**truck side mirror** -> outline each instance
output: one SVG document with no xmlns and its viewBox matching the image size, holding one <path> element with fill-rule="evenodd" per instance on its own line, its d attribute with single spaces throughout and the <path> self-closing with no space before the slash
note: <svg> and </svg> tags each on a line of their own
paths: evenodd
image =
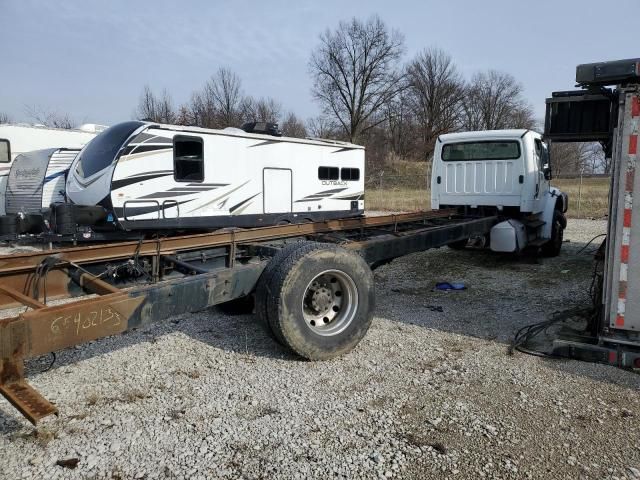
<svg viewBox="0 0 640 480">
<path fill-rule="evenodd" d="M 552 178 L 552 174 L 550 166 L 548 164 L 543 167 L 543 172 L 545 180 L 550 181 Z"/>
</svg>

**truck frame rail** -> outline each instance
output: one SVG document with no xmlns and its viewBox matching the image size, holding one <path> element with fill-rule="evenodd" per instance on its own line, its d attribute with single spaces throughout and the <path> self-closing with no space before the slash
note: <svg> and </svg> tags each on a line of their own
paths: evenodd
<svg viewBox="0 0 640 480">
<path fill-rule="evenodd" d="M 497 221 L 497 217 L 463 217 L 454 209 L 438 211 L 358 218 L 240 230 L 225 230 L 207 234 L 172 237 L 24 254 L 0 257 L 0 311 L 7 317 L 0 320 L 0 393 L 32 423 L 58 410 L 24 379 L 24 360 L 41 355 L 145 326 L 172 316 L 247 297 L 253 293 L 271 260 L 279 251 L 293 250 L 292 245 L 313 242 L 319 250 L 324 245 L 337 245 L 345 254 L 358 256 L 372 269 L 400 256 L 442 246 L 475 236 L 485 235 Z M 26 311 L 14 316 L 6 316 L 7 309 L 26 306 Z M 320 303 L 327 302 L 325 290 L 316 297 Z"/>
</svg>

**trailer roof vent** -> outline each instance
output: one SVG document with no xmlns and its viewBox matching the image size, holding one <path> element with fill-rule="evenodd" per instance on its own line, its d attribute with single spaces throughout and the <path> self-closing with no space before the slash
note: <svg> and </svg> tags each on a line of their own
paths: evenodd
<svg viewBox="0 0 640 480">
<path fill-rule="evenodd" d="M 265 134 L 279 137 L 282 136 L 282 132 L 279 129 L 277 123 L 263 122 L 248 122 L 243 124 L 241 129 L 248 133 Z"/>
</svg>

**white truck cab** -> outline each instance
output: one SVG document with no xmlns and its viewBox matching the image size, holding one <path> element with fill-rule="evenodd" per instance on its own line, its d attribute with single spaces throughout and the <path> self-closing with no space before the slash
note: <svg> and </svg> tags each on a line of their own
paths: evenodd
<svg viewBox="0 0 640 480">
<path fill-rule="evenodd" d="M 460 207 L 470 214 L 497 215 L 504 220 L 494 226 L 490 235 L 491 250 L 505 252 L 516 252 L 528 247 L 541 247 L 543 252 L 551 257 L 559 254 L 566 222 L 564 215 L 568 205 L 568 196 L 550 185 L 551 171 L 549 148 L 539 133 L 530 130 L 514 129 L 452 133 L 440 136 L 436 142 L 433 163 L 431 186 L 431 204 L 433 209 Z"/>
</svg>

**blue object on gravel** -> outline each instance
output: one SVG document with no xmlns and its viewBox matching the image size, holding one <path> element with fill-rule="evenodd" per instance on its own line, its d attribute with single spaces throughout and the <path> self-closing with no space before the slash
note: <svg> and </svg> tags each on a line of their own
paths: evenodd
<svg viewBox="0 0 640 480">
<path fill-rule="evenodd" d="M 435 290 L 445 291 L 454 290 L 465 290 L 466 286 L 462 283 L 438 282 L 435 286 Z"/>
</svg>

